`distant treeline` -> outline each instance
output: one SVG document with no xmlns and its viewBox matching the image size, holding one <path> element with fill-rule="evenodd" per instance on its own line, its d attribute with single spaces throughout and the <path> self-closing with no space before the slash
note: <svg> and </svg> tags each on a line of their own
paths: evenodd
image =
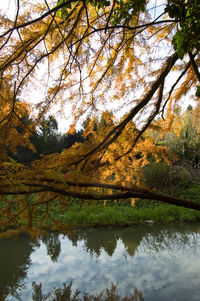
<svg viewBox="0 0 200 301">
<path fill-rule="evenodd" d="M 9 156 L 14 159 L 18 162 L 26 165 L 30 165 L 33 161 L 39 159 L 44 155 L 49 155 L 55 153 L 62 153 L 63 149 L 71 147 L 74 143 L 83 141 L 82 130 L 74 133 L 75 134 L 65 134 L 59 133 L 58 128 L 58 122 L 53 116 L 49 116 L 48 118 L 43 121 L 39 127 L 35 129 L 35 130 L 30 137 L 30 145 L 18 145 L 16 151 L 14 152 L 8 149 Z M 28 125 L 31 121 L 25 116 L 25 121 Z M 23 131 L 23 128 L 19 128 L 18 131 Z"/>
</svg>

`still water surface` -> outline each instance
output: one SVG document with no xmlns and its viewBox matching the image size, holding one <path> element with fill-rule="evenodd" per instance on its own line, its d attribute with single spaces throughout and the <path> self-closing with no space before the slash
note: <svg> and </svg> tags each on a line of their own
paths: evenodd
<svg viewBox="0 0 200 301">
<path fill-rule="evenodd" d="M 133 295 L 134 287 L 142 292 L 145 301 L 167 301 L 171 300 L 182 301 L 186 300 L 195 301 L 200 301 L 200 224 L 188 225 L 183 224 L 170 226 L 139 226 L 117 229 L 92 229 L 84 231 L 79 231 L 69 237 L 51 233 L 36 243 L 31 242 L 28 237 L 22 236 L 17 242 L 10 239 L 0 240 L 0 300 L 17 300 L 17 293 L 23 301 L 32 300 L 32 282 L 42 283 L 43 292 L 49 292 L 56 287 L 62 287 L 63 283 L 72 283 L 73 290 L 87 291 L 94 295 L 107 288 L 113 283 L 117 285 L 117 290 L 122 297 Z"/>
</svg>

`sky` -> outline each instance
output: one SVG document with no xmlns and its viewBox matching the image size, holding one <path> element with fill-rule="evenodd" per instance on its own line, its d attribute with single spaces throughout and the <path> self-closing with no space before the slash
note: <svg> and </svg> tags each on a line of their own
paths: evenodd
<svg viewBox="0 0 200 301">
<path fill-rule="evenodd" d="M 16 0 L 2 0 L 4 1 L 0 1 L 0 9 L 5 13 L 11 18 L 13 18 L 15 16 L 16 8 Z"/>
</svg>

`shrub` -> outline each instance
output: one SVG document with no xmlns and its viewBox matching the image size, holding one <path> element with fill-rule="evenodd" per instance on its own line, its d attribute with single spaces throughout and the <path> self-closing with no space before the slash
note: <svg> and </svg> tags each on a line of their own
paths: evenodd
<svg viewBox="0 0 200 301">
<path fill-rule="evenodd" d="M 159 189 L 159 190 L 163 190 L 168 189 L 172 191 L 177 189 L 189 187 L 191 183 L 191 176 L 189 172 L 184 168 L 180 166 L 168 165 L 164 163 L 153 163 L 146 165 L 143 169 L 144 182 L 147 186 L 151 187 L 155 187 Z"/>
</svg>

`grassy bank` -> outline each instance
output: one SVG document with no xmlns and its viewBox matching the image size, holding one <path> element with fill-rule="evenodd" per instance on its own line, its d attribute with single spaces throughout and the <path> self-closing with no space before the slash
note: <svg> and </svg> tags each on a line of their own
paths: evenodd
<svg viewBox="0 0 200 301">
<path fill-rule="evenodd" d="M 157 201 L 141 200 L 136 201 L 135 205 L 133 208 L 129 199 L 120 203 L 108 202 L 105 208 L 103 202 L 93 203 L 85 201 L 85 205 L 81 205 L 80 201 L 72 199 L 66 208 L 65 202 L 62 207 L 60 203 L 52 202 L 49 206 L 48 211 L 49 215 L 46 214 L 46 207 L 43 205 L 38 206 L 34 214 L 34 226 L 41 228 L 41 227 L 49 230 L 56 229 L 60 230 L 67 225 L 76 228 L 99 227 L 103 226 L 107 227 L 135 225 L 149 223 L 163 223 L 196 222 L 200 222 L 200 211 L 193 210 L 162 203 Z M 175 196 L 185 196 L 185 198 L 198 202 L 200 201 L 200 185 L 193 185 L 184 190 L 180 190 L 176 192 Z M 13 227 L 24 226 L 24 221 L 18 218 L 18 224 Z M 32 200 L 33 203 L 37 201 L 34 196 Z"/>
<path fill-rule="evenodd" d="M 175 206 L 155 201 L 143 200 L 138 200 L 135 205 L 135 207 L 131 207 L 129 200 L 120 203 L 108 202 L 105 208 L 102 203 L 89 205 L 89 203 L 83 206 L 76 200 L 72 200 L 71 205 L 66 209 L 60 210 L 56 203 L 51 210 L 51 216 L 57 221 L 65 225 L 67 224 L 73 227 L 82 227 L 115 226 L 124 226 L 138 224 L 144 224 L 149 222 L 158 223 L 190 222 L 200 222 L 200 212 L 195 210 Z M 177 192 L 176 196 L 184 195 L 187 198 L 198 202 L 200 193 L 200 185 L 195 185 Z M 44 221 L 45 228 L 51 228 L 52 226 L 51 218 L 47 217 Z M 41 215 L 43 210 L 41 209 Z"/>
<path fill-rule="evenodd" d="M 151 203 L 147 206 L 141 206 L 132 207 L 127 205 L 113 204 L 109 205 L 104 208 L 102 204 L 96 205 L 86 205 L 81 207 L 76 204 L 70 206 L 67 210 L 63 211 L 58 210 L 56 206 L 52 211 L 51 214 L 55 220 L 65 225 L 69 225 L 76 228 L 96 227 L 105 226 L 125 226 L 138 224 L 153 223 L 163 223 L 186 222 L 200 222 L 200 212 L 194 210 L 178 207 L 173 205 L 163 204 L 151 204 Z M 46 218 L 44 222 L 45 228 L 51 229 L 53 225 L 51 218 Z"/>
<path fill-rule="evenodd" d="M 151 207 L 142 209 L 134 208 L 126 206 L 120 206 L 116 205 L 112 206 L 108 206 L 104 208 L 101 205 L 85 206 L 80 209 L 78 205 L 70 206 L 66 213 L 55 213 L 54 217 L 58 220 L 64 224 L 68 224 L 75 227 L 86 227 L 93 226 L 91 227 L 104 226 L 121 226 L 146 223 L 150 221 L 157 223 L 185 222 L 195 222 L 200 221 L 200 212 L 199 212 L 170 205 L 162 205 L 151 208 Z M 48 218 L 46 221 L 46 227 L 51 227 L 51 223 Z"/>
</svg>

